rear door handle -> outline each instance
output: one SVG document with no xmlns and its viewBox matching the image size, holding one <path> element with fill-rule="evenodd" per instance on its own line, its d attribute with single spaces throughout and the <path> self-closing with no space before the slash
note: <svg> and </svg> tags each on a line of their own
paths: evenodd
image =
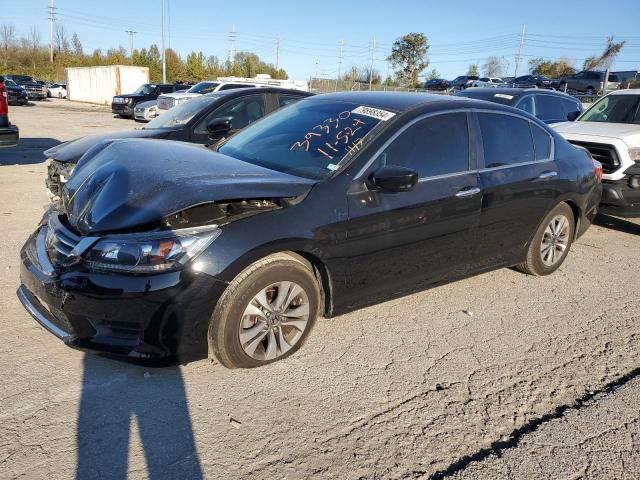
<svg viewBox="0 0 640 480">
<path fill-rule="evenodd" d="M 539 175 L 538 179 L 543 180 L 554 178 L 558 176 L 558 172 L 554 171 L 545 171 Z"/>
<path fill-rule="evenodd" d="M 455 196 L 459 198 L 470 197 L 480 193 L 480 188 L 476 187 L 467 187 L 457 192 Z"/>
</svg>

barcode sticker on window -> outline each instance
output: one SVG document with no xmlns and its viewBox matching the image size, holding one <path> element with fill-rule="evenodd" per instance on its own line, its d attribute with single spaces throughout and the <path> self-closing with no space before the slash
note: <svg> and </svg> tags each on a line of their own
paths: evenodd
<svg viewBox="0 0 640 480">
<path fill-rule="evenodd" d="M 375 118 L 382 121 L 386 121 L 394 117 L 395 113 L 376 108 L 365 106 L 359 106 L 350 113 L 358 114 L 370 117 Z"/>
</svg>

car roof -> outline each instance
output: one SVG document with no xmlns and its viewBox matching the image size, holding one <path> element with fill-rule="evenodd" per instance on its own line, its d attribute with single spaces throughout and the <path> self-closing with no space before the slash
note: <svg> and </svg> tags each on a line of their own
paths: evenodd
<svg viewBox="0 0 640 480">
<path fill-rule="evenodd" d="M 254 93 L 277 93 L 291 95 L 306 96 L 310 96 L 314 95 L 313 93 L 300 90 L 280 88 L 278 87 L 247 87 L 245 88 L 239 88 L 207 93 L 206 96 L 210 96 L 231 95 L 238 94 L 239 96 L 243 94 Z"/>
<path fill-rule="evenodd" d="M 527 94 L 535 93 L 552 95 L 571 99 L 578 102 L 579 100 L 565 93 L 554 90 L 535 88 L 517 88 L 503 87 L 501 88 L 493 88 L 489 89 L 485 88 L 469 88 L 464 91 L 464 95 L 460 96 L 466 96 L 471 93 L 467 98 L 488 98 L 492 97 L 496 94 L 508 95 L 513 97 L 515 100 Z"/>
<path fill-rule="evenodd" d="M 617 90 L 610 93 L 609 95 L 640 95 L 640 89 L 625 89 L 621 90 Z"/>
<path fill-rule="evenodd" d="M 462 97 L 457 97 L 417 92 L 370 92 L 344 92 L 330 93 L 318 95 L 311 99 L 305 101 L 329 101 L 355 103 L 366 105 L 376 108 L 392 110 L 398 112 L 404 112 L 412 110 L 416 108 L 431 104 L 436 104 L 447 105 L 464 100 Z"/>
</svg>

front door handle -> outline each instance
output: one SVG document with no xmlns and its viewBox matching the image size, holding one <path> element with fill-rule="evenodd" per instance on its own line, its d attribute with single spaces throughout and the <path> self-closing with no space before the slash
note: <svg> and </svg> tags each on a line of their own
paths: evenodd
<svg viewBox="0 0 640 480">
<path fill-rule="evenodd" d="M 557 177 L 558 176 L 558 172 L 554 171 L 545 171 L 539 175 L 538 179 L 543 180 L 545 180 Z"/>
<path fill-rule="evenodd" d="M 476 187 L 467 187 L 457 192 L 455 196 L 459 198 L 470 197 L 480 193 L 480 188 Z"/>
</svg>

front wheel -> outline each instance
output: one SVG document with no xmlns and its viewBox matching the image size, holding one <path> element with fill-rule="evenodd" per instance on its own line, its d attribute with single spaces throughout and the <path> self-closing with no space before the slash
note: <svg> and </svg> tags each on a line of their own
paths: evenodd
<svg viewBox="0 0 640 480">
<path fill-rule="evenodd" d="M 317 281 L 311 268 L 302 260 L 283 254 L 278 254 L 266 258 L 247 268 L 230 283 L 216 305 L 209 327 L 209 345 L 214 356 L 227 368 L 251 368 L 261 366 L 287 357 L 299 349 L 308 335 L 319 313 L 320 295 Z"/>
<path fill-rule="evenodd" d="M 560 203 L 545 217 L 533 238 L 528 248 L 526 260 L 515 267 L 524 273 L 538 276 L 549 275 L 559 268 L 564 261 L 570 249 L 575 233 L 575 222 L 572 209 L 565 203 Z"/>
</svg>

